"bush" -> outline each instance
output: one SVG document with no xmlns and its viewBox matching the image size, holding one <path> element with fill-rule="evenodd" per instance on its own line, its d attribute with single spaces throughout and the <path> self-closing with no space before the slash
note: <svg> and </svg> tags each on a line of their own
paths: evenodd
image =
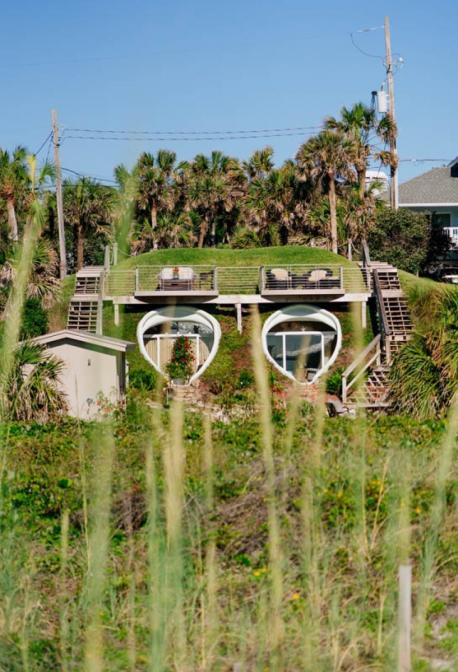
<svg viewBox="0 0 458 672">
<path fill-rule="evenodd" d="M 418 213 L 403 208 L 395 211 L 390 208 L 384 208 L 377 213 L 376 224 L 373 230 L 369 233 L 368 240 L 371 256 L 374 260 L 386 261 L 403 270 L 416 274 L 422 270 L 428 258 L 431 227 L 430 216 L 424 213 Z"/>
<path fill-rule="evenodd" d="M 154 390 L 156 386 L 157 376 L 154 370 L 134 369 L 129 372 L 129 386 L 135 389 L 143 391 L 150 391 Z"/>
<path fill-rule="evenodd" d="M 179 336 L 175 341 L 173 346 L 172 357 L 166 368 L 168 374 L 172 380 L 188 380 L 193 372 L 194 355 L 193 353 L 191 339 L 184 336 Z"/>
<path fill-rule="evenodd" d="M 23 339 L 32 338 L 47 333 L 48 329 L 48 317 L 46 312 L 43 307 L 39 298 L 33 297 L 25 300 L 23 315 L 20 338 Z"/>
<path fill-rule="evenodd" d="M 339 368 L 329 375 L 326 382 L 326 392 L 329 394 L 340 396 L 342 388 L 342 377 L 343 369 Z"/>
</svg>

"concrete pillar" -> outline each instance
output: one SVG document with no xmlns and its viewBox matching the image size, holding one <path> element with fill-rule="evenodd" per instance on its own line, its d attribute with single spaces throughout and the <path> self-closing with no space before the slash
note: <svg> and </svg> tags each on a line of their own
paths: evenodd
<svg viewBox="0 0 458 672">
<path fill-rule="evenodd" d="M 119 305 L 118 303 L 114 303 L 114 322 L 115 326 L 119 326 L 120 322 L 120 316 Z"/>
<path fill-rule="evenodd" d="M 367 329 L 367 301 L 362 301 L 361 304 L 361 324 L 363 329 Z"/>
<path fill-rule="evenodd" d="M 237 322 L 237 328 L 239 333 L 242 333 L 243 328 L 242 321 L 242 307 L 241 303 L 237 303 L 236 305 L 235 303 L 236 308 Z"/>
</svg>

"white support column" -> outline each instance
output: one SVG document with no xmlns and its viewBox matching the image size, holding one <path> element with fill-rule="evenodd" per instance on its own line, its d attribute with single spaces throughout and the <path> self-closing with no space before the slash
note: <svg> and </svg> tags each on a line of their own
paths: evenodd
<svg viewBox="0 0 458 672">
<path fill-rule="evenodd" d="M 242 319 L 242 307 L 241 303 L 237 303 L 236 306 L 237 324 L 237 328 L 239 333 L 242 333 L 243 328 Z"/>
<path fill-rule="evenodd" d="M 120 316 L 119 305 L 118 303 L 114 303 L 114 322 L 115 326 L 119 326 L 120 322 Z"/>
<path fill-rule="evenodd" d="M 362 301 L 361 304 L 361 324 L 363 329 L 367 329 L 367 301 Z"/>
</svg>

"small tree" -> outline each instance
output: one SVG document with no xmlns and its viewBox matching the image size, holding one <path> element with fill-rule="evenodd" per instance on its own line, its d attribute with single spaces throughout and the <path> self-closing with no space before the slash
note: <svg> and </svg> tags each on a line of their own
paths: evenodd
<svg viewBox="0 0 458 672">
<path fill-rule="evenodd" d="M 423 267 L 427 259 L 430 239 L 430 218 L 427 214 L 414 212 L 406 209 L 393 210 L 389 208 L 384 208 L 377 213 L 375 227 L 369 232 L 368 239 L 371 257 L 377 260 L 386 261 L 403 270 L 413 273 L 418 273 Z"/>
<path fill-rule="evenodd" d="M 172 380 L 188 380 L 193 373 L 194 355 L 190 338 L 184 336 L 180 336 L 176 338 L 173 346 L 172 357 L 166 368 L 169 375 Z"/>
</svg>

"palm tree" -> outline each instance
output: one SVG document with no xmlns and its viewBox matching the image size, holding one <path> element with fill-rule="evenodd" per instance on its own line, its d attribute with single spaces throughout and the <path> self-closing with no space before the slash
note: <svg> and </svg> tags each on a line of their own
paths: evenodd
<svg viewBox="0 0 458 672">
<path fill-rule="evenodd" d="M 338 253 L 337 203 L 336 182 L 339 178 L 347 178 L 352 175 L 350 166 L 354 159 L 354 150 L 352 144 L 342 132 L 337 130 L 325 130 L 310 139 L 299 148 L 296 157 L 299 175 L 304 179 L 311 178 L 323 188 L 328 197 L 330 212 L 330 227 L 331 249 L 334 253 Z"/>
<path fill-rule="evenodd" d="M 261 240 L 270 244 L 278 244 L 280 238 L 286 244 L 288 235 L 291 230 L 295 216 L 294 190 L 296 177 L 294 163 L 286 162 L 281 168 L 275 169 L 271 168 L 269 173 L 259 172 L 252 180 L 249 186 L 247 198 L 247 209 L 246 216 L 249 223 L 254 226 Z"/>
<path fill-rule="evenodd" d="M 17 242 L 19 238 L 16 208 L 19 198 L 23 196 L 29 182 L 29 176 L 27 168 L 26 159 L 27 154 L 25 147 L 19 146 L 14 150 L 12 155 L 6 150 L 0 149 L 0 197 L 6 202 L 10 241 Z"/>
<path fill-rule="evenodd" d="M 55 357 L 47 354 L 44 346 L 26 342 L 19 345 L 15 353 L 14 364 L 9 378 L 7 406 L 6 412 L 10 420 L 21 421 L 33 421 L 44 423 L 59 419 L 65 413 L 67 406 L 65 396 L 58 387 L 59 377 L 63 369 L 63 363 Z"/>
<path fill-rule="evenodd" d="M 368 163 L 372 150 L 370 142 L 371 133 L 376 127 L 376 117 L 374 109 L 368 107 L 361 102 L 358 102 L 349 109 L 344 106 L 341 110 L 341 119 L 336 119 L 333 117 L 328 117 L 325 121 L 325 128 L 332 130 L 337 130 L 346 136 L 353 146 L 353 160 L 359 188 L 359 198 L 364 199 L 366 184 L 366 174 Z"/>
<path fill-rule="evenodd" d="M 385 115 L 378 124 L 376 129 L 378 137 L 381 139 L 385 146 L 395 146 L 397 135 L 397 127 L 396 123 L 391 115 Z M 389 166 L 391 179 L 392 181 L 396 170 L 398 166 L 398 160 L 396 152 L 384 149 L 375 154 L 375 158 L 380 160 L 385 166 Z"/>
<path fill-rule="evenodd" d="M 190 164 L 181 164 L 181 169 L 184 173 L 186 185 L 188 208 L 198 213 L 200 220 L 200 228 L 198 242 L 198 247 L 202 248 L 209 232 L 211 245 L 216 245 L 216 226 L 218 217 L 224 216 L 225 225 L 230 216 L 239 206 L 246 190 L 246 179 L 238 161 L 225 155 L 219 151 L 213 151 L 209 158 L 201 154 L 196 156 Z"/>
<path fill-rule="evenodd" d="M 266 178 L 275 166 L 272 160 L 273 152 L 273 147 L 267 146 L 260 150 L 255 150 L 249 159 L 243 163 L 243 167 L 249 179 L 249 180 Z"/>
<path fill-rule="evenodd" d="M 60 287 L 58 276 L 59 265 L 59 261 L 57 253 L 51 242 L 45 239 L 40 239 L 34 247 L 32 262 L 27 287 L 26 298 L 39 298 L 45 307 L 49 307 L 58 294 Z M 0 285 L 5 295 L 11 288 L 15 280 L 17 271 L 16 268 L 17 262 L 14 256 L 9 256 L 0 269 Z"/>
<path fill-rule="evenodd" d="M 153 246 L 157 250 L 158 244 L 156 232 L 158 223 L 158 212 L 164 213 L 171 210 L 173 205 L 173 189 L 172 189 L 176 158 L 176 153 L 166 150 L 159 150 L 155 158 L 150 152 L 141 154 L 133 171 L 137 182 L 137 196 L 138 204 L 142 210 L 147 211 L 150 218 Z"/>
<path fill-rule="evenodd" d="M 83 177 L 74 183 L 67 180 L 64 184 L 64 207 L 65 219 L 73 228 L 73 251 L 75 271 L 80 270 L 84 263 L 84 257 L 85 243 L 88 235 L 94 232 L 106 233 L 111 220 L 112 214 L 111 210 L 114 196 L 111 189 L 100 184 L 89 178 Z"/>
</svg>

